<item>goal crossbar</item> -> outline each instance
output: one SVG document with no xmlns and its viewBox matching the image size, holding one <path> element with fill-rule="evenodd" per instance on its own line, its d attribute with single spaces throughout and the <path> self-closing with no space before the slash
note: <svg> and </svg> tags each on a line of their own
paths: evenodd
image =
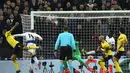
<svg viewBox="0 0 130 73">
<path fill-rule="evenodd" d="M 112 14 L 112 13 L 130 13 L 130 10 L 124 10 L 122 11 L 122 10 L 116 10 L 116 11 L 111 10 L 111 11 L 31 11 L 31 29 L 34 29 L 34 16 L 38 16 L 34 14 L 102 14 L 103 13 L 103 14 Z M 91 19 L 91 18 L 108 18 L 109 16 L 106 17 L 85 17 L 89 19 L 90 18 Z M 124 17 L 124 16 L 110 16 L 110 17 L 113 17 L 113 18 L 119 17 L 119 18 Z M 84 17 L 78 17 L 78 19 L 82 19 L 83 18 L 84 19 Z M 68 18 L 68 17 L 60 17 L 60 18 Z M 130 16 L 125 16 L 125 17 L 130 17 Z M 47 16 L 45 16 L 46 18 Z M 71 17 L 73 19 L 73 17 Z M 57 17 L 54 17 L 57 18 Z M 39 16 L 39 15 L 38 15 Z M 40 16 L 41 17 L 41 16 Z M 58 18 L 59 18 L 59 17 Z M 69 17 L 70 18 L 70 17 Z M 75 18 L 75 17 L 74 17 Z"/>
</svg>

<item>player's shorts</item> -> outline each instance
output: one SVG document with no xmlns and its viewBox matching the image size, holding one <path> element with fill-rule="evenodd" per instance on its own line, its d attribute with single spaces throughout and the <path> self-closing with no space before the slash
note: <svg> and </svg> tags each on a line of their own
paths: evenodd
<svg viewBox="0 0 130 73">
<path fill-rule="evenodd" d="M 22 52 L 22 48 L 25 46 L 21 45 L 23 44 L 17 43 L 13 51 L 13 55 L 14 54 L 18 56 L 21 56 Z"/>
<path fill-rule="evenodd" d="M 109 61 L 107 60 L 112 59 L 112 55 L 107 55 L 109 56 L 103 56 L 104 60 L 104 62 Z"/>
<path fill-rule="evenodd" d="M 27 51 L 29 52 L 33 55 L 37 54 L 36 53 L 36 49 L 31 49 Z M 34 43 L 27 43 L 27 47 L 32 46 L 36 46 L 36 44 Z"/>
<path fill-rule="evenodd" d="M 116 57 L 117 59 L 121 59 L 120 58 L 124 53 L 124 51 L 119 51 L 118 53 L 113 56 Z"/>
<path fill-rule="evenodd" d="M 72 50 L 71 46 L 61 46 L 60 49 L 60 60 L 65 60 L 65 57 L 67 57 L 67 60 L 72 60 Z"/>
</svg>

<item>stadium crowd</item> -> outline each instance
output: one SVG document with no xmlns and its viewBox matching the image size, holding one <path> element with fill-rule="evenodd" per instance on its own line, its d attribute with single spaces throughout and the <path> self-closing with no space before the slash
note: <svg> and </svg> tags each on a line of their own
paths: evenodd
<svg viewBox="0 0 130 73">
<path fill-rule="evenodd" d="M 130 1 L 128 0 L 0 0 L 0 47 L 8 47 L 5 45 L 7 45 L 5 40 L 2 34 L 2 30 L 5 29 L 9 30 L 12 27 L 18 22 L 20 24 L 18 28 L 13 32 L 13 34 L 22 33 L 22 25 L 21 18 L 20 14 L 30 14 L 31 11 L 82 11 L 99 10 L 126 10 L 130 9 Z M 22 42 L 22 38 L 16 38 L 21 42 Z M 80 28 L 80 25 L 79 26 Z"/>
</svg>

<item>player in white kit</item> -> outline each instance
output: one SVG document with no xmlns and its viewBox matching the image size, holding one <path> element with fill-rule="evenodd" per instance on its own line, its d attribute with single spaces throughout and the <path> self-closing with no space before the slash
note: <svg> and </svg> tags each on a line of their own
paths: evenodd
<svg viewBox="0 0 130 73">
<path fill-rule="evenodd" d="M 105 40 L 107 41 L 112 48 L 112 50 L 115 50 L 115 40 L 113 36 L 114 36 L 114 32 L 112 31 L 110 31 L 108 35 L 107 35 Z M 114 56 L 114 51 L 113 54 Z"/>
<path fill-rule="evenodd" d="M 18 37 L 22 36 L 20 37 L 25 37 L 26 41 L 27 48 L 28 47 L 33 47 L 35 49 L 31 49 L 27 50 L 31 53 L 32 57 L 31 62 L 33 65 L 35 61 L 36 62 L 40 70 L 41 62 L 40 63 L 36 56 L 36 49 L 40 48 L 40 47 L 36 45 L 36 40 L 40 41 L 44 40 L 43 39 L 40 35 L 36 34 L 34 30 L 31 30 L 31 32 L 27 32 L 20 34 L 16 34 L 12 36 Z"/>
</svg>

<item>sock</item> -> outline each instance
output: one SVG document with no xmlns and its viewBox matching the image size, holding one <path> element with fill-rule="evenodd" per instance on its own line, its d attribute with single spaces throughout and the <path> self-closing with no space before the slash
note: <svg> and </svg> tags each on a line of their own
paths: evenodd
<svg viewBox="0 0 130 73">
<path fill-rule="evenodd" d="M 33 60 L 38 64 L 39 62 L 36 56 L 32 58 L 34 59 Z"/>
<path fill-rule="evenodd" d="M 68 69 L 67 62 L 68 61 L 64 61 L 63 63 L 64 65 L 64 70 L 67 70 Z"/>
<path fill-rule="evenodd" d="M 107 70 L 107 68 L 105 66 L 104 62 L 100 61 L 99 60 L 99 64 L 101 67 L 102 68 L 105 70 Z"/>
<path fill-rule="evenodd" d="M 70 73 L 74 73 L 73 70 L 72 62 L 69 62 L 69 65 Z"/>
<path fill-rule="evenodd" d="M 20 70 L 19 69 L 18 63 L 15 59 L 15 61 L 13 61 L 16 71 Z"/>
<path fill-rule="evenodd" d="M 85 54 L 95 54 L 97 52 L 93 51 L 90 51 Z"/>
<path fill-rule="evenodd" d="M 63 69 L 63 64 L 61 62 L 60 67 L 60 73 L 62 73 Z"/>
<path fill-rule="evenodd" d="M 38 49 L 40 47 L 38 46 L 30 46 L 29 45 L 28 50 L 33 49 Z"/>
<path fill-rule="evenodd" d="M 121 69 L 118 62 L 116 60 L 114 63 L 116 71 L 117 72 L 121 72 Z"/>
</svg>

